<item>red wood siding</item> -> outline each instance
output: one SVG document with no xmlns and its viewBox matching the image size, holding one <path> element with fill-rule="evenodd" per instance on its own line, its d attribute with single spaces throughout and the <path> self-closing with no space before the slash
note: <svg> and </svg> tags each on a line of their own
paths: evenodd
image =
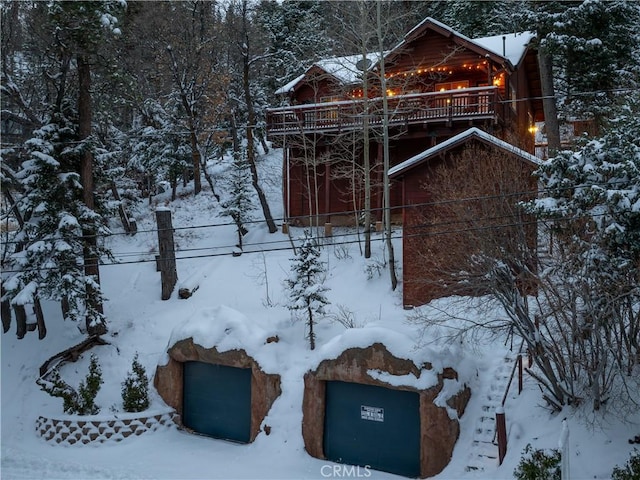
<svg viewBox="0 0 640 480">
<path fill-rule="evenodd" d="M 469 255 L 479 250 L 478 240 L 483 234 L 478 229 L 487 227 L 486 234 L 493 231 L 488 228 L 493 226 L 495 235 L 510 236 L 518 222 L 518 218 L 497 214 L 493 217 L 503 216 L 498 221 L 485 211 L 486 206 L 478 202 L 451 202 L 452 198 L 437 187 L 442 177 L 435 173 L 441 168 L 449 171 L 448 179 L 455 191 L 457 185 L 468 184 L 472 170 L 461 165 L 463 147 L 447 154 L 445 159 L 436 159 L 411 169 L 402 179 L 405 205 L 403 240 L 403 302 L 405 306 L 419 306 L 439 297 L 457 294 L 465 295 L 486 293 L 475 289 L 471 291 L 458 284 L 451 274 L 465 268 Z M 512 155 L 509 171 L 501 173 L 500 178 L 496 174 L 495 183 L 477 187 L 487 196 L 495 195 L 497 182 L 501 182 L 501 192 L 507 197 L 512 194 L 529 191 L 535 196 L 536 183 L 531 173 L 535 167 Z M 523 227 L 527 232 L 527 241 L 529 248 L 536 249 L 536 225 L 532 223 Z M 491 172 L 499 166 L 483 156 L 481 169 L 485 172 Z M 505 158 L 503 150 L 495 150 L 497 158 Z M 505 168 L 502 162 L 500 168 Z"/>
</svg>

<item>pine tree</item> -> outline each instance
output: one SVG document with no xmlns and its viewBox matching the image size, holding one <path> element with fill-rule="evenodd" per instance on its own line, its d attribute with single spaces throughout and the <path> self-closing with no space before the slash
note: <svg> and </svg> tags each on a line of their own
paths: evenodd
<svg viewBox="0 0 640 480">
<path fill-rule="evenodd" d="M 640 72 L 640 50 L 637 46 L 640 42 L 640 5 L 634 2 L 594 0 L 582 2 L 543 2 L 533 3 L 526 22 L 537 32 L 541 50 L 554 58 L 555 89 L 563 100 L 560 104 L 562 114 L 568 117 L 576 117 L 595 120 L 599 130 L 605 121 L 615 113 L 614 107 L 617 102 L 617 89 L 637 89 Z"/>
<path fill-rule="evenodd" d="M 176 198 L 177 185 L 179 177 L 190 165 L 190 148 L 189 141 L 182 132 L 184 131 L 176 117 L 176 112 L 179 108 L 173 99 L 164 104 L 148 98 L 141 107 L 141 126 L 134 128 L 130 133 L 130 146 L 131 156 L 128 163 L 129 167 L 147 176 L 149 182 L 154 186 L 160 181 L 168 180 L 172 188 L 172 201 Z M 148 194 L 150 202 L 153 192 L 153 188 Z"/>
<path fill-rule="evenodd" d="M 243 152 L 234 154 L 234 160 L 232 166 L 232 170 L 228 179 L 228 185 L 230 198 L 222 204 L 224 209 L 220 214 L 229 216 L 232 218 L 237 228 L 238 240 L 238 248 L 242 250 L 242 238 L 248 232 L 244 224 L 252 219 L 251 212 L 254 207 L 250 186 L 251 178 L 247 163 Z"/>
<path fill-rule="evenodd" d="M 132 370 L 128 372 L 125 380 L 122 384 L 122 391 L 123 407 L 126 412 L 140 412 L 146 410 L 149 406 L 149 402 L 148 387 L 149 381 L 144 368 L 138 361 L 138 354 L 136 354 L 132 363 Z"/>
<path fill-rule="evenodd" d="M 324 265 L 319 259 L 320 251 L 315 241 L 308 230 L 305 230 L 302 245 L 298 248 L 296 257 L 292 259 L 291 269 L 293 276 L 285 281 L 289 291 L 289 301 L 288 306 L 289 310 L 302 311 L 306 314 L 306 320 L 309 331 L 308 336 L 311 350 L 315 350 L 314 315 L 321 315 L 325 313 L 325 305 L 330 304 L 325 295 L 328 290 L 324 285 L 324 279 L 326 272 Z"/>
<path fill-rule="evenodd" d="M 566 350 L 559 350 L 565 355 L 567 364 L 576 364 L 570 376 L 562 376 L 570 400 L 572 395 L 584 395 L 592 401 L 595 411 L 607 400 L 610 405 L 622 399 L 622 405 L 637 404 L 638 383 L 631 373 L 640 349 L 640 319 L 637 308 L 640 301 L 638 269 L 640 265 L 640 121 L 640 98 L 636 99 L 621 109 L 614 119 L 606 124 L 607 131 L 602 137 L 585 142 L 577 152 L 564 151 L 541 165 L 538 173 L 548 197 L 530 203 L 530 210 L 552 226 L 558 259 L 553 266 L 540 274 L 541 285 L 552 284 L 550 299 L 554 308 L 547 317 L 554 318 L 571 340 Z"/>
<path fill-rule="evenodd" d="M 90 360 L 89 371 L 84 381 L 80 382 L 78 390 L 79 402 L 78 414 L 83 415 L 94 415 L 99 413 L 100 407 L 95 404 L 95 399 L 99 390 L 103 382 L 101 369 L 97 361 L 97 357 L 92 353 Z"/>
<path fill-rule="evenodd" d="M 34 137 L 26 142 L 28 157 L 17 174 L 25 193 L 20 202 L 20 207 L 27 220 L 15 240 L 25 247 L 10 256 L 10 275 L 4 285 L 13 304 L 22 305 L 35 302 L 36 294 L 41 298 L 58 301 L 65 299 L 69 307 L 64 317 L 78 323 L 84 317 L 88 323 L 102 324 L 105 316 L 92 306 L 102 302 L 102 293 L 96 279 L 85 274 L 83 263 L 83 258 L 86 246 L 83 240 L 83 227 L 90 228 L 99 234 L 108 233 L 100 214 L 86 206 L 83 200 L 79 174 L 74 169 L 83 144 L 75 144 L 75 148 L 67 146 L 75 139 L 75 125 L 60 113 L 56 113 L 46 125 L 34 133 Z M 106 250 L 97 246 L 92 255 L 107 254 Z"/>
</svg>

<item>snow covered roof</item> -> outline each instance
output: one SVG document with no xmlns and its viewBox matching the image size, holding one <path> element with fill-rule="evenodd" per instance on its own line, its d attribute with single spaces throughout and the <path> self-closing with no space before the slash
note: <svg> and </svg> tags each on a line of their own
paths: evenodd
<svg viewBox="0 0 640 480">
<path fill-rule="evenodd" d="M 386 58 L 402 51 L 403 47 L 414 40 L 421 31 L 430 26 L 449 35 L 454 36 L 469 46 L 507 60 L 513 66 L 518 65 L 523 58 L 531 41 L 536 35 L 531 32 L 518 32 L 491 36 L 472 39 L 454 30 L 450 27 L 428 16 L 405 35 L 403 40 L 395 47 L 384 54 Z M 304 73 L 277 90 L 275 94 L 284 94 L 292 92 L 296 87 L 314 67 L 324 71 L 346 85 L 357 82 L 362 71 L 361 66 L 362 54 L 323 59 L 316 62 Z M 367 69 L 371 69 L 376 63 L 379 57 L 378 52 L 366 54 L 369 61 Z"/>
<path fill-rule="evenodd" d="M 427 17 L 415 27 L 406 34 L 402 42 L 395 47 L 392 52 L 397 50 L 413 40 L 414 38 L 428 26 L 433 26 L 438 30 L 443 31 L 473 46 L 474 45 L 493 54 L 506 59 L 514 66 L 518 64 L 524 56 L 530 41 L 536 36 L 531 32 L 523 32 L 511 33 L 472 39 L 431 17 Z"/>
<path fill-rule="evenodd" d="M 298 83 L 303 80 L 310 70 L 314 68 L 319 68 L 336 79 L 343 84 L 347 85 L 357 82 L 363 70 L 362 59 L 362 54 L 352 55 L 322 59 L 313 64 L 306 72 L 277 90 L 275 94 L 283 94 L 288 93 L 295 89 Z M 366 67 L 367 71 L 374 65 L 379 56 L 376 52 L 367 54 L 368 65 Z"/>
<path fill-rule="evenodd" d="M 467 141 L 472 138 L 477 138 L 516 155 L 536 165 L 540 163 L 539 159 L 533 155 L 491 135 L 475 127 L 473 127 L 437 145 L 426 150 L 391 168 L 388 173 L 389 177 L 399 176 L 415 166 L 420 164 L 432 157 L 451 148 Z"/>
<path fill-rule="evenodd" d="M 484 48 L 496 54 L 504 57 L 508 59 L 513 66 L 518 65 L 526 52 L 528 45 L 535 36 L 533 32 L 518 32 L 479 38 L 471 40 Z"/>
<path fill-rule="evenodd" d="M 293 80 L 276 90 L 275 93 L 277 95 L 284 94 L 288 93 L 293 90 L 296 85 L 305 77 L 305 74 L 301 74 Z"/>
</svg>

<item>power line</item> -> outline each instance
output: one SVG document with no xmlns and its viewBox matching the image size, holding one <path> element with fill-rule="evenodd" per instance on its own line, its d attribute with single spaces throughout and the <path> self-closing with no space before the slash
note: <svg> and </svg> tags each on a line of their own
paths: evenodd
<svg viewBox="0 0 640 480">
<path fill-rule="evenodd" d="M 563 187 L 551 187 L 515 192 L 450 199 L 399 205 L 388 207 L 393 211 L 415 208 L 433 207 L 468 202 L 473 202 L 520 197 L 524 200 L 533 200 L 551 191 L 570 191 L 578 188 L 599 187 L 604 187 L 627 184 L 627 181 L 620 180 L 618 181 L 585 183 Z M 353 209 L 326 213 L 274 218 L 275 222 L 290 222 L 303 221 L 314 217 L 339 216 L 350 216 L 363 214 L 364 209 Z M 173 227 L 174 231 L 190 230 L 221 227 L 236 226 L 235 222 L 227 222 L 223 223 L 216 223 Z M 83 238 L 106 238 L 114 236 L 132 236 L 128 233 L 123 231 L 104 234 L 88 235 Z M 370 208 L 371 214 L 382 213 L 387 209 L 382 207 Z M 251 220 L 244 222 L 245 225 L 262 224 L 265 220 Z M 138 230 L 137 233 L 158 233 L 158 228 L 144 230 Z M 0 243 L 8 245 L 13 244 L 21 244 L 25 242 L 13 240 L 8 240 Z"/>
<path fill-rule="evenodd" d="M 414 228 L 427 227 L 448 226 L 459 223 L 467 224 L 466 228 L 460 229 L 410 233 L 406 235 L 391 235 L 392 240 L 407 238 L 421 238 L 472 232 L 478 232 L 536 225 L 540 222 L 536 219 L 493 225 L 482 225 L 468 226 L 470 220 L 466 219 L 461 221 L 414 225 L 407 228 L 408 231 Z M 203 255 L 176 256 L 176 261 L 181 260 L 211 258 L 226 256 L 234 256 L 232 251 L 217 253 L 211 253 Z M 280 251 L 293 251 L 294 246 L 288 245 L 287 246 L 245 251 L 242 254 L 261 254 Z M 98 266 L 107 266 L 152 263 L 157 261 L 153 259 L 141 259 L 128 261 L 105 263 L 99 263 Z M 327 246 L 362 244 L 362 239 L 340 241 L 336 242 L 332 236 Z M 58 267 L 44 267 L 19 270 L 4 270 L 5 273 L 17 273 L 47 270 L 58 270 Z M 568 222 L 577 220 L 582 217 L 578 215 L 568 218 L 554 219 L 554 222 Z M 231 249 L 235 246 L 222 246 L 193 249 L 193 251 L 211 249 Z M 259 246 L 269 243 L 290 243 L 288 240 L 250 244 L 244 246 Z M 495 219 L 514 218 L 510 214 L 491 218 Z M 591 214 L 592 217 L 600 217 L 608 215 L 608 213 Z M 487 217 L 473 220 L 481 223 L 488 219 Z M 356 232 L 342 236 L 346 237 L 358 235 L 361 233 Z M 378 240 L 384 242 L 384 237 Z M 173 253 L 180 253 L 179 249 Z"/>
</svg>

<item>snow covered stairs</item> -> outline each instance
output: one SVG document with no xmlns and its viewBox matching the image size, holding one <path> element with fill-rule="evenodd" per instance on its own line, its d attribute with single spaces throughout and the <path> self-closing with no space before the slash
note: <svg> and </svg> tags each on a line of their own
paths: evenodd
<svg viewBox="0 0 640 480">
<path fill-rule="evenodd" d="M 506 391 L 517 356 L 515 352 L 510 352 L 502 358 L 497 358 L 492 372 L 483 379 L 480 394 L 482 401 L 481 414 L 476 420 L 472 440 L 472 444 L 468 456 L 466 471 L 482 471 L 488 466 L 496 466 L 498 462 L 498 447 L 496 435 L 495 411 L 502 405 L 502 399 Z"/>
</svg>

